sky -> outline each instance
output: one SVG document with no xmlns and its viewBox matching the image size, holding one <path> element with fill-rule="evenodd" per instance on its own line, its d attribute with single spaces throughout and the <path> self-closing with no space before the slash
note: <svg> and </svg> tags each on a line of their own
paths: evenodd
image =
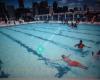
<svg viewBox="0 0 100 80">
<path fill-rule="evenodd" d="M 5 2 L 7 6 L 8 5 L 15 5 L 13 6 L 18 7 L 18 0 L 0 0 L 0 2 Z M 31 4 L 31 2 L 42 1 L 40 0 L 24 0 L 24 3 L 25 7 L 31 7 L 32 2 Z M 48 1 L 50 5 L 53 1 L 54 0 L 48 0 Z"/>
<path fill-rule="evenodd" d="M 83 3 L 83 1 L 87 3 L 93 2 L 91 3 L 95 4 L 94 3 L 95 0 L 55 0 L 58 1 L 65 4 L 69 3 L 73 3 L 77 2 L 75 3 L 79 2 Z M 18 7 L 18 0 L 0 0 L 0 2 L 5 2 L 7 6 L 8 5 L 14 5 L 17 9 Z M 38 2 L 42 0 L 24 0 L 24 4 L 26 8 L 29 7 L 33 6 L 32 5 L 31 1 L 32 2 L 34 2 L 38 1 Z M 48 3 L 51 4 L 54 2 L 52 1 L 56 1 L 54 0 L 48 0 Z"/>
</svg>

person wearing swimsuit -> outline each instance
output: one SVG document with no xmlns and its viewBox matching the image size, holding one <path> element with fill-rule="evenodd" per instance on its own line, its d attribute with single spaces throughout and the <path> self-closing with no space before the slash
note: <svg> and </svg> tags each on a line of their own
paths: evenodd
<svg viewBox="0 0 100 80">
<path fill-rule="evenodd" d="M 87 67 L 80 63 L 80 62 L 69 59 L 67 56 L 63 55 L 62 56 L 63 61 L 67 63 L 69 66 L 74 67 L 78 67 L 84 69 L 88 69 L 88 67 Z"/>
<path fill-rule="evenodd" d="M 86 46 L 84 45 L 82 40 L 80 40 L 80 43 L 76 44 L 75 47 L 77 47 L 81 49 L 82 49 Z"/>
</svg>

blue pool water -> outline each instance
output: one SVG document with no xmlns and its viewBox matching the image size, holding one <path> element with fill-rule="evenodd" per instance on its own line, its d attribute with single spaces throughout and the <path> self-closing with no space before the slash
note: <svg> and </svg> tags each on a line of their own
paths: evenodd
<svg viewBox="0 0 100 80">
<path fill-rule="evenodd" d="M 0 60 L 4 63 L 0 66 L 2 66 L 2 70 L 6 73 L 9 74 L 9 77 L 34 77 L 47 78 L 51 78 L 54 80 L 55 78 L 59 78 L 64 79 L 72 77 L 73 78 L 84 78 L 91 77 L 98 78 L 100 73 L 99 68 L 100 70 L 100 62 L 99 64 L 100 59 L 97 60 L 93 58 L 93 57 L 91 54 L 92 51 L 97 52 L 99 49 L 100 51 L 100 25 L 86 24 L 80 24 L 77 29 L 73 29 L 64 24 L 54 24 L 46 23 L 43 23 L 39 24 L 30 24 L 7 27 L 4 27 L 0 28 Z M 68 64 L 60 60 L 62 54 L 66 55 L 70 55 L 71 60 L 75 60 L 80 62 L 86 66 L 90 67 L 87 69 L 89 70 L 84 70 L 80 68 L 72 67 L 68 66 Z M 85 47 L 83 51 L 84 53 L 84 57 L 82 54 L 79 50 L 73 46 L 79 42 L 79 40 L 83 40 L 83 43 L 92 48 L 87 48 Z"/>
</svg>

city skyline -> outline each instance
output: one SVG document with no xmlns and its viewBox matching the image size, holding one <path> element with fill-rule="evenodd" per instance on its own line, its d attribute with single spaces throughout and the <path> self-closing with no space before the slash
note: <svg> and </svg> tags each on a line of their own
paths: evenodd
<svg viewBox="0 0 100 80">
<path fill-rule="evenodd" d="M 12 0 L 14 1 L 10 0 L 0 0 L 0 2 L 2 2 L 6 4 L 7 5 L 12 5 L 16 8 L 20 7 L 19 6 L 18 0 Z M 44 0 L 24 0 L 24 4 L 26 8 L 29 7 L 29 8 L 32 7 L 32 2 L 39 2 Z M 48 0 L 48 3 L 51 4 L 53 0 Z"/>
<path fill-rule="evenodd" d="M 61 4 L 66 5 L 70 3 L 71 4 L 76 3 L 80 3 L 80 5 L 84 3 L 88 4 L 89 1 L 89 4 L 95 4 L 96 0 L 91 0 L 91 2 L 88 0 L 47 0 L 49 5 L 51 5 L 54 1 L 58 1 L 58 5 L 59 4 L 63 5 Z M 18 8 L 19 7 L 18 0 L 0 0 L 0 1 L 5 3 L 7 5 L 12 5 L 16 8 Z M 32 2 L 39 2 L 44 0 L 24 0 L 25 9 L 26 8 L 31 8 L 32 6 Z"/>
</svg>

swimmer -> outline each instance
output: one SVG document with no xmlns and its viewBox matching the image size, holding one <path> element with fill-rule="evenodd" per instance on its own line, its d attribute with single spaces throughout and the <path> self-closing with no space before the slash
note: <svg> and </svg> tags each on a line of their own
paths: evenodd
<svg viewBox="0 0 100 80">
<path fill-rule="evenodd" d="M 84 44 L 83 45 L 83 41 L 81 39 L 79 43 L 74 46 L 80 48 L 78 49 L 83 49 L 85 47 L 91 48 L 89 47 Z"/>
<path fill-rule="evenodd" d="M 72 22 L 70 26 L 71 26 L 72 29 L 74 27 L 74 23 Z"/>
<path fill-rule="evenodd" d="M 74 23 L 74 28 L 77 28 L 77 23 Z"/>
<path fill-rule="evenodd" d="M 4 64 L 3 63 L 0 59 L 0 64 Z"/>
<path fill-rule="evenodd" d="M 1 72 L 2 65 L 3 63 L 0 59 L 0 70 Z"/>
<path fill-rule="evenodd" d="M 72 67 L 76 67 L 84 69 L 86 69 L 87 71 L 88 67 L 87 67 L 80 63 L 80 62 L 69 59 L 67 56 L 63 55 L 61 56 L 63 60 L 63 61 L 67 63 L 68 65 Z"/>
</svg>

